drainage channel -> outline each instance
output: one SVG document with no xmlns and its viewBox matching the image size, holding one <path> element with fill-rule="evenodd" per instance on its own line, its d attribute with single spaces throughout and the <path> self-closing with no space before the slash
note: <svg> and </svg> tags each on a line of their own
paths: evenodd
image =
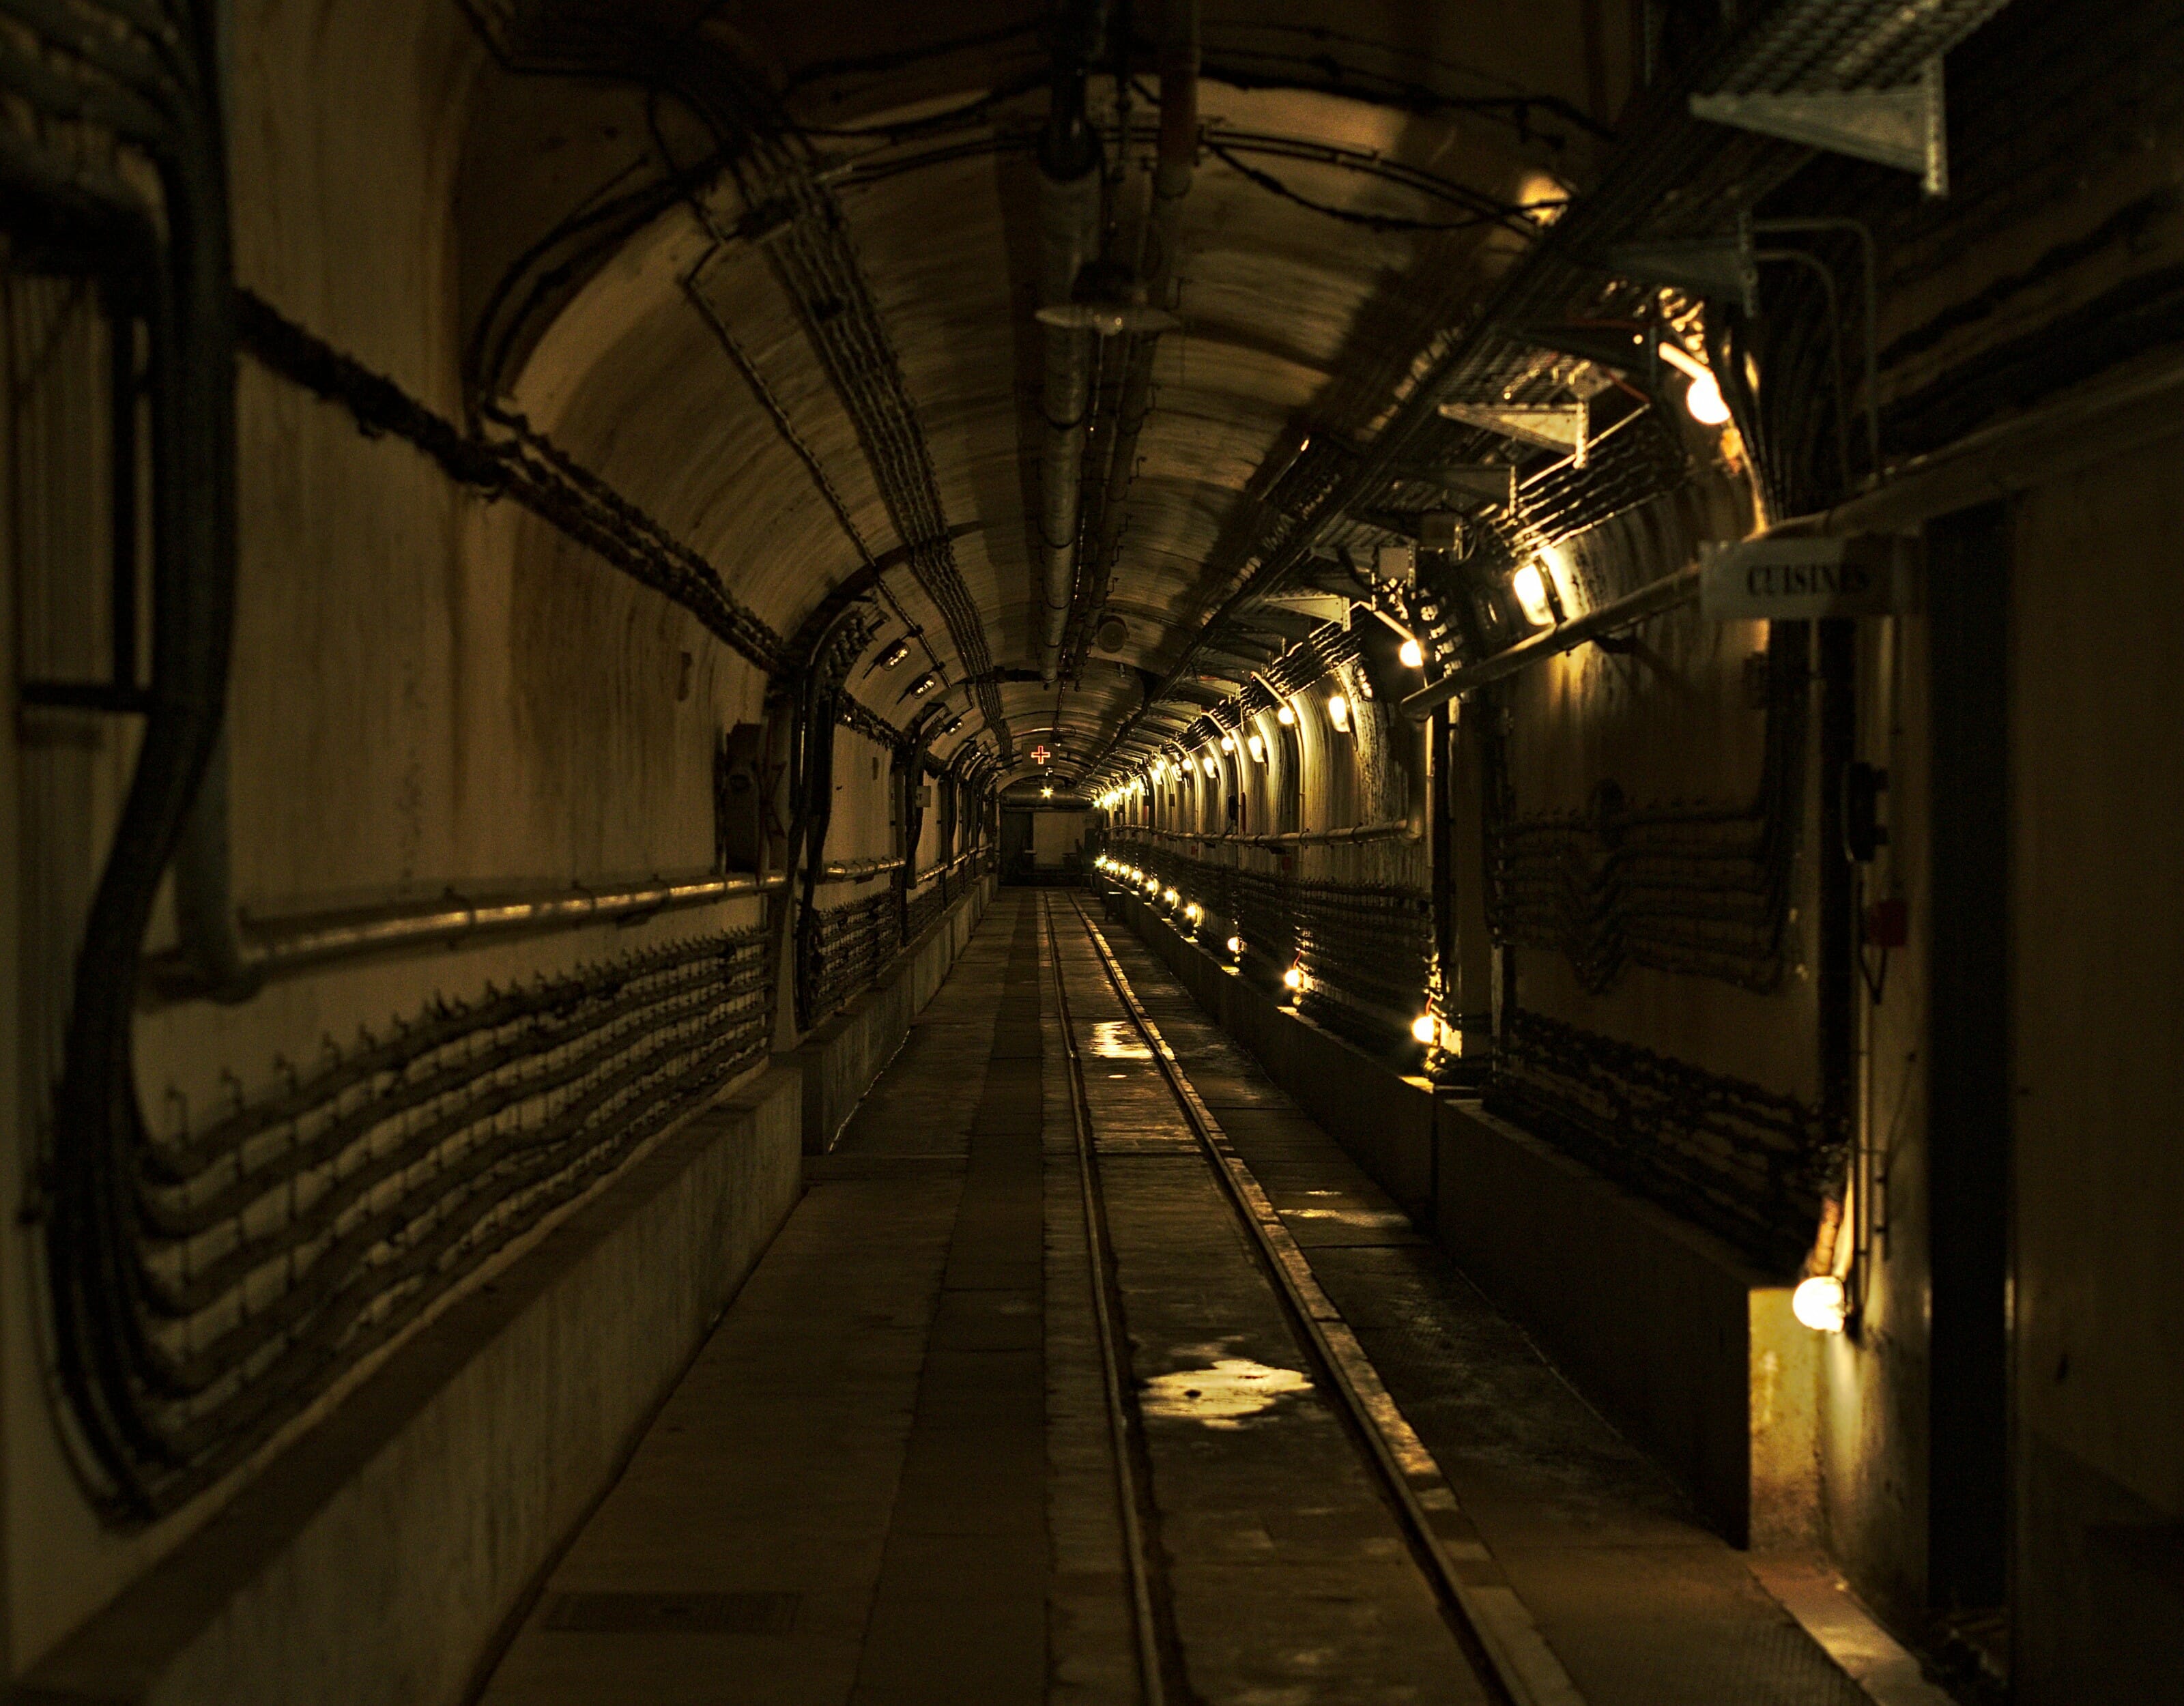
<svg viewBox="0 0 2184 1706">
<path fill-rule="evenodd" d="M 1190 1388 L 1171 1392 L 1183 1375 L 1134 1381 L 1130 1371 L 1131 1331 L 1110 1222 L 1112 1207 L 1100 1159 L 1101 1136 L 1064 975 L 1061 924 L 1073 918 L 1124 1020 L 1156 1071 L 1192 1151 L 1205 1164 L 1252 1253 L 1312 1378 L 1308 1383 L 1329 1396 L 1359 1461 L 1394 1519 L 1420 1577 L 1488 1695 L 1521 1706 L 1585 1706 L 1581 1696 L 1473 1526 L 1440 1468 L 1394 1402 L 1352 1331 L 1321 1288 L 1304 1254 L 1248 1166 L 1234 1148 L 1134 988 L 1100 928 L 1071 895 L 1061 914 L 1050 896 L 1040 902 L 1068 1070 L 1080 1189 L 1136 1637 L 1141 1695 L 1150 1703 L 1188 1698 L 1192 1691 L 1182 1671 L 1173 1582 L 1148 1520 L 1156 1506 L 1149 1483 L 1157 1471 L 1145 1439 L 1146 1414 L 1164 1414 L 1184 1398 L 1202 1407 L 1228 1403 L 1246 1414 L 1277 1391 L 1288 1371 L 1237 1360 L 1189 1375 Z M 1240 1392 L 1213 1391 L 1225 1381 Z"/>
</svg>

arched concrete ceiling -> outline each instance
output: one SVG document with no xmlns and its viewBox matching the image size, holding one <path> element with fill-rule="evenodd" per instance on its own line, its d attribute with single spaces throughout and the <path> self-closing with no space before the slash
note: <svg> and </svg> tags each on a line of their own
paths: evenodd
<svg viewBox="0 0 2184 1706">
<path fill-rule="evenodd" d="M 481 11 L 503 69 L 483 78 L 471 116 L 458 212 L 462 298 L 475 390 L 523 416 L 717 564 L 738 595 L 788 635 L 863 560 L 906 545 L 814 325 L 837 305 L 795 300 L 730 155 L 758 138 L 824 187 L 803 216 L 838 221 L 921 429 L 955 556 L 989 659 L 995 700 L 1020 752 L 1041 739 L 1079 762 L 1100 748 L 1254 559 L 1271 517 L 1260 498 L 1305 434 L 1367 435 L 1425 357 L 1553 213 L 1479 217 L 1478 208 L 1550 203 L 1585 178 L 1626 47 L 1597 0 L 1466 5 L 1282 3 L 1203 8 L 1202 150 L 1182 219 L 1178 330 L 1162 337 L 1107 608 L 1128 633 L 1056 692 L 1037 679 L 1037 175 L 1028 145 L 1047 109 L 1045 8 L 997 4 L 916 9 L 842 1 L 736 6 L 507 0 Z M 1117 112 L 1114 80 L 1095 76 L 1090 100 L 1108 148 L 1116 251 L 1134 254 L 1146 203 L 1156 118 L 1150 48 L 1134 61 L 1128 113 Z M 946 674 L 969 740 L 983 733 L 957 634 L 907 569 L 886 584 Z M 900 720 L 893 676 L 876 676 L 873 709 Z M 1156 29 L 1158 7 L 1139 7 L 1138 33 Z"/>
</svg>

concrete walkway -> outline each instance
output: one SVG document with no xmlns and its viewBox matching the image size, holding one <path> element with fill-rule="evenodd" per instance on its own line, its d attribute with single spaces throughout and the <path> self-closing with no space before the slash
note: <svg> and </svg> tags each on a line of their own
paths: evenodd
<svg viewBox="0 0 2184 1706">
<path fill-rule="evenodd" d="M 488 1706 L 611 1703 L 1127 1702 L 1144 1698 L 1066 1065 L 1039 895 L 1006 890 L 831 1155 L 810 1164 L 811 1190 L 550 1581 L 488 1686 Z M 1473 1645 L 1442 1610 L 1340 1415 L 1320 1392 L 1273 1291 L 1067 905 L 1056 897 L 1056 944 L 1084 1068 L 1110 1268 L 1105 1292 L 1123 1331 L 1156 1680 L 1168 1702 L 1484 1702 Z M 1621 1441 L 1133 941 L 1109 931 L 1127 975 L 1216 1117 L 1252 1168 L 1591 1706 L 1853 1706 L 1864 1699 L 1724 1544 L 1697 1525 L 1666 1478 Z"/>
</svg>

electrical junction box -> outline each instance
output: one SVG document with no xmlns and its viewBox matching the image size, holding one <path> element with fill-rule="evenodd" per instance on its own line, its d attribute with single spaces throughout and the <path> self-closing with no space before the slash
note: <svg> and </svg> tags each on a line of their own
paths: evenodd
<svg viewBox="0 0 2184 1706">
<path fill-rule="evenodd" d="M 1382 580 L 1390 580 L 1407 586 L 1415 584 L 1417 566 L 1417 546 L 1407 542 L 1400 543 L 1383 545 L 1378 548 L 1377 573 Z"/>
</svg>

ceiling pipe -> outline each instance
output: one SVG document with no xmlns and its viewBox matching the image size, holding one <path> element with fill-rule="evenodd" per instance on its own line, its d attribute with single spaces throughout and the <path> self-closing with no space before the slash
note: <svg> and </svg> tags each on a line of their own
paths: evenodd
<svg viewBox="0 0 2184 1706">
<path fill-rule="evenodd" d="M 1098 142 L 1087 117 L 1088 72 L 1105 30 L 1105 6 L 1097 0 L 1075 0 L 1063 8 L 1055 51 L 1050 114 L 1038 145 L 1040 305 L 1056 308 L 1071 303 L 1080 271 L 1098 253 L 1102 190 Z M 1052 687 L 1057 678 L 1061 643 L 1076 578 L 1081 484 L 1089 407 L 1092 332 L 1081 326 L 1045 324 L 1042 389 L 1040 628 L 1039 672 L 1043 684 Z"/>
<path fill-rule="evenodd" d="M 1146 299 L 1155 308 L 1173 312 L 1180 289 L 1176 264 L 1179 248 L 1182 206 L 1192 186 L 1198 142 L 1197 83 L 1201 54 L 1198 0 L 1167 0 L 1159 49 L 1160 115 L 1156 160 L 1147 232 L 1151 259 Z M 1158 332 L 1147 331 L 1137 336 L 1125 376 L 1090 557 L 1088 592 L 1076 649 L 1080 660 L 1108 597 L 1134 470 L 1138 439 L 1150 407 Z"/>
</svg>

